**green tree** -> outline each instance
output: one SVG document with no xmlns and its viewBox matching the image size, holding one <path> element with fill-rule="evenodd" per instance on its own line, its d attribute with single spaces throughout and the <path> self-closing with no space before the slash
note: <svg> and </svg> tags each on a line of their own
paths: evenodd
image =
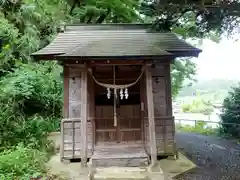
<svg viewBox="0 0 240 180">
<path fill-rule="evenodd" d="M 223 125 L 222 123 L 223 132 L 239 138 L 240 136 L 240 85 L 239 85 L 235 87 L 229 92 L 229 93 L 227 98 L 224 100 L 223 105 L 224 111 L 222 115 L 221 114 Z M 232 125 L 234 124 L 238 124 L 236 125 Z M 230 124 L 226 124 L 229 123 L 230 123 Z"/>
<path fill-rule="evenodd" d="M 70 1 L 68 0 L 68 3 L 71 7 L 70 13 L 76 20 L 77 21 L 81 23 L 101 23 L 105 22 L 112 23 L 132 23 L 141 21 L 141 19 L 137 11 L 139 7 L 139 1 L 137 0 L 110 0 L 112 1 L 106 0 L 85 0 L 81 1 L 75 0 Z"/>
<path fill-rule="evenodd" d="M 22 63 L 26 63 L 31 60 L 30 54 L 35 51 L 49 43 L 55 33 L 56 34 L 58 28 L 60 24 L 68 19 L 68 16 L 66 16 L 66 2 L 59 0 L 40 0 L 42 1 L 32 0 L 15 1 L 9 0 L 0 0 L 0 37 L 3 42 L 3 49 L 0 55 L 0 72 L 4 74 L 5 71 L 17 66 Z"/>
<path fill-rule="evenodd" d="M 164 0 L 158 0 L 154 1 L 148 0 L 145 0 L 141 2 L 140 12 L 145 16 L 144 20 L 153 22 L 153 28 L 159 31 L 168 31 L 170 30 L 178 34 L 181 38 L 186 39 L 193 38 L 191 39 L 202 38 L 209 38 L 214 41 L 219 41 L 222 34 L 233 35 L 240 22 L 240 2 L 236 0 L 230 1 L 223 1 L 201 0 L 190 0 L 186 1 L 172 0 L 168 1 Z M 177 95 L 182 87 L 184 81 L 190 82 L 190 85 L 194 81 L 194 77 L 196 68 L 194 63 L 189 58 L 182 60 L 176 61 L 172 66 L 172 84 L 173 96 Z"/>
</svg>

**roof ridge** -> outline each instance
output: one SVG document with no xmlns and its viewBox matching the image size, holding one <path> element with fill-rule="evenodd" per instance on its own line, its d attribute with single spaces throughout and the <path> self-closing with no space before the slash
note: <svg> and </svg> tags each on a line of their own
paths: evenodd
<svg viewBox="0 0 240 180">
<path fill-rule="evenodd" d="M 65 31 L 78 30 L 135 30 L 146 29 L 146 30 L 150 28 L 151 26 L 151 24 L 147 24 L 139 23 L 134 24 L 130 23 L 117 23 L 109 24 L 111 23 L 99 24 L 87 24 L 81 23 L 83 24 L 73 24 L 65 25 L 64 27 Z"/>
<path fill-rule="evenodd" d="M 107 25 L 122 26 L 132 25 L 143 26 L 149 26 L 153 24 L 149 23 L 110 23 L 94 24 L 78 23 L 74 23 L 70 24 L 66 24 L 66 26 L 109 26 Z"/>
</svg>

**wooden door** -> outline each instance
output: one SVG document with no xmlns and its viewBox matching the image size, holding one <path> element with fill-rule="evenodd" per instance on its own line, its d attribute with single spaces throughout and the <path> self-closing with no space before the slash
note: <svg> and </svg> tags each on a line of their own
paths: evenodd
<svg viewBox="0 0 240 180">
<path fill-rule="evenodd" d="M 96 106 L 96 112 L 95 110 L 96 116 L 95 123 L 96 131 L 96 135 L 95 140 L 96 138 L 96 143 L 107 142 L 117 142 L 117 127 L 114 127 L 113 108 L 114 107 L 110 105 L 108 106 Z"/>
<path fill-rule="evenodd" d="M 141 128 L 140 109 L 140 105 L 120 105 L 120 106 L 117 110 L 117 125 L 118 126 L 114 127 L 113 106 L 96 106 L 96 117 L 95 121 L 96 131 L 96 143 L 107 142 L 120 142 L 137 141 L 141 140 Z"/>
<path fill-rule="evenodd" d="M 119 132 L 119 140 L 122 141 L 136 141 L 141 140 L 141 126 L 140 109 L 140 105 L 120 105 L 119 112 L 118 122 L 119 128 L 118 126 Z"/>
</svg>

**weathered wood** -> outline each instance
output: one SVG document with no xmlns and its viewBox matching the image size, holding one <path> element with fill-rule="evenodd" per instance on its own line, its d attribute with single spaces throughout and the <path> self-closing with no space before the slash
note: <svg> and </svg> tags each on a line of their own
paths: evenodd
<svg viewBox="0 0 240 180">
<path fill-rule="evenodd" d="M 105 60 L 89 61 L 87 62 L 89 66 L 93 66 L 96 65 L 94 66 L 103 65 L 142 65 L 144 62 L 144 60 L 125 60 L 127 59 L 122 60 L 118 60 L 114 59 L 116 60 Z"/>
<path fill-rule="evenodd" d="M 144 75 L 142 78 L 141 85 L 142 83 L 141 89 L 142 105 L 143 110 L 142 114 L 143 118 L 143 122 L 144 138 L 144 144 L 145 150 L 148 155 L 150 155 L 150 151 L 149 142 L 150 141 L 149 136 L 149 130 L 148 111 L 147 101 L 146 90 L 146 78 Z"/>
<path fill-rule="evenodd" d="M 133 167 L 145 166 L 148 165 L 148 161 L 149 161 L 148 157 L 140 141 L 131 141 L 131 142 L 125 143 L 124 142 L 118 143 L 100 144 L 95 147 L 94 153 L 91 160 L 96 166 L 101 166 L 105 167 L 112 166 Z"/>
<path fill-rule="evenodd" d="M 64 101 L 63 116 L 64 118 L 68 118 L 69 114 L 69 82 L 68 78 L 69 74 L 69 69 L 68 67 L 64 65 L 63 67 L 64 83 Z M 60 152 L 60 156 L 61 160 L 63 159 L 64 155 L 64 134 L 63 136 L 64 131 L 63 124 L 63 119 L 61 122 L 61 128 L 60 126 L 61 133 L 61 137 Z"/>
<path fill-rule="evenodd" d="M 165 83 L 166 99 L 167 107 L 166 111 L 166 115 L 168 116 L 172 116 L 172 99 L 171 84 L 171 79 L 170 68 L 170 64 L 165 64 Z"/>
<path fill-rule="evenodd" d="M 169 100 L 171 100 L 171 89 L 170 91 L 171 86 L 170 71 L 170 66 L 169 61 L 168 63 L 156 64 L 152 70 L 153 70 L 152 74 L 153 86 L 154 111 L 155 118 L 156 136 L 157 154 L 160 155 L 169 154 L 173 154 L 174 152 L 173 148 L 174 146 L 173 142 L 174 126 L 174 120 L 171 113 L 172 110 L 171 107 L 172 106 Z"/>
<path fill-rule="evenodd" d="M 87 129 L 87 117 L 88 113 L 87 104 L 87 72 L 85 68 L 83 68 L 81 73 L 82 81 L 81 96 L 82 94 L 82 106 L 81 111 L 82 109 L 81 115 L 82 119 L 81 120 L 81 136 L 82 144 L 81 159 L 81 163 L 83 167 L 86 167 L 87 165 L 87 155 L 88 147 L 87 136 L 88 138 Z"/>
<path fill-rule="evenodd" d="M 63 67 L 64 83 L 64 112 L 63 117 L 68 118 L 69 114 L 69 82 L 68 78 L 69 74 L 69 68 L 66 66 Z"/>
<path fill-rule="evenodd" d="M 66 130 L 62 133 L 64 150 L 63 155 L 64 159 L 81 158 L 83 163 L 85 163 L 87 157 L 91 157 L 96 145 L 102 142 L 106 145 L 106 143 L 115 142 L 125 143 L 132 142 L 137 143 L 138 141 L 142 143 L 145 149 L 146 153 L 152 156 L 152 146 L 150 136 L 153 131 L 151 130 L 149 109 L 150 111 L 152 109 L 148 107 L 147 88 L 152 87 L 153 95 L 152 99 L 154 112 L 152 117 L 155 130 L 155 150 L 156 152 L 154 156 L 162 154 L 172 154 L 174 147 L 174 124 L 174 120 L 170 112 L 169 106 L 171 103 L 168 98 L 171 94 L 169 89 L 170 81 L 166 79 L 170 77 L 170 68 L 169 70 L 169 74 L 167 74 L 166 64 L 158 64 L 153 75 L 154 68 L 149 68 L 147 73 L 151 74 L 152 86 L 148 86 L 147 76 L 142 77 L 141 82 L 129 89 L 130 97 L 132 93 L 140 93 L 140 103 L 136 105 L 120 105 L 117 110 L 118 118 L 118 127 L 113 127 L 113 110 L 111 105 L 98 107 L 95 106 L 95 95 L 105 93 L 105 89 L 99 86 L 93 86 L 94 83 L 91 77 L 87 78 L 86 83 L 87 88 L 84 88 L 84 76 L 81 71 L 83 69 L 83 65 L 69 66 L 69 74 L 66 79 L 68 84 L 68 94 L 67 98 L 68 106 L 67 111 L 71 112 L 61 121 L 66 122 L 62 128 Z M 123 79 L 127 77 L 125 72 L 135 72 L 136 76 L 131 78 L 135 78 L 140 74 L 137 71 L 138 67 L 120 66 L 120 72 L 124 71 L 124 78 L 119 72 L 119 78 Z M 107 79 L 108 77 L 111 81 L 111 73 L 106 72 L 112 67 L 96 66 L 96 71 L 99 77 L 100 77 L 104 71 Z M 83 111 L 86 111 L 86 126 L 81 123 Z M 127 83 L 132 81 L 122 81 L 117 83 L 122 84 Z M 100 82 L 113 83 L 105 79 Z M 87 138 L 85 148 L 84 146 L 84 138 Z M 84 102 L 87 102 L 86 109 L 84 109 Z M 120 161 L 121 157 L 115 162 Z M 83 138 L 82 133 L 86 135 Z M 87 90 L 84 93 L 83 89 Z M 86 127 L 84 132 L 84 126 Z M 135 160 L 131 162 L 136 162 Z"/>
<path fill-rule="evenodd" d="M 151 165 L 152 167 L 156 165 L 157 161 L 156 141 L 155 123 L 154 114 L 154 110 L 153 97 L 152 80 L 151 67 L 148 63 L 146 66 L 146 81 L 147 99 L 148 113 L 149 125 L 150 145 L 151 161 Z"/>
<path fill-rule="evenodd" d="M 142 141 L 144 145 L 144 149 L 145 147 L 145 137 L 144 130 L 145 132 L 144 125 L 144 85 L 143 78 L 141 78 L 140 81 L 140 113 L 141 127 Z"/>
<path fill-rule="evenodd" d="M 166 63 L 168 64 L 165 64 L 166 80 L 166 98 L 167 110 L 166 115 L 168 116 L 172 116 L 172 97 L 171 82 L 170 65 L 170 63 Z M 172 132 L 171 136 L 172 144 L 172 150 L 174 153 L 178 150 L 176 150 L 175 141 L 175 128 L 174 117 L 172 120 Z M 167 144 L 171 144 L 169 143 L 167 142 Z"/>
<path fill-rule="evenodd" d="M 95 92 L 94 86 L 94 82 L 90 75 L 89 74 L 88 72 L 88 80 L 87 78 L 88 86 L 88 121 L 92 122 L 91 123 L 91 133 L 88 133 L 88 139 L 92 139 L 92 150 L 94 149 L 95 141 L 95 122 L 93 118 L 90 118 L 95 116 L 95 96 L 94 92 Z"/>
<path fill-rule="evenodd" d="M 123 141 L 134 141 L 141 140 L 141 133 L 140 112 L 140 105 L 121 105 L 117 110 L 118 118 L 117 116 L 118 124 L 117 122 L 117 127 L 114 127 L 113 114 L 113 107 L 111 106 L 96 106 L 96 116 L 97 116 L 95 120 L 96 124 L 96 143 L 101 142 L 109 142 L 114 141 L 112 142 Z"/>
<path fill-rule="evenodd" d="M 66 159 L 80 159 L 82 155 L 82 141 L 80 137 L 81 137 L 81 123 L 80 118 L 76 118 L 72 119 L 65 119 L 62 121 L 62 125 L 64 130 L 63 137 L 64 135 L 64 140 L 62 144 L 64 145 L 64 154 L 63 158 Z M 90 138 L 88 138 L 88 147 L 87 156 L 88 158 L 92 156 L 92 139 Z M 88 120 L 87 125 L 88 129 L 87 130 L 88 137 L 91 137 L 92 131 L 92 125 L 91 127 L 92 122 Z"/>
</svg>

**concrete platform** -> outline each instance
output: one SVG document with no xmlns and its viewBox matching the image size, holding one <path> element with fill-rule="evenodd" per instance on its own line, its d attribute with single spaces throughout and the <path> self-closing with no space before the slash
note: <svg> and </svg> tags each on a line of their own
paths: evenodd
<svg viewBox="0 0 240 180">
<path fill-rule="evenodd" d="M 165 159 L 158 161 L 158 165 L 162 168 L 162 172 L 158 172 L 148 173 L 147 168 L 133 167 L 108 167 L 96 168 L 96 172 L 94 174 L 94 180 L 171 180 L 179 177 L 185 173 L 197 167 L 196 165 L 186 158 L 183 154 L 179 153 L 179 159 L 175 160 Z M 54 155 L 48 163 L 49 171 L 53 174 L 59 175 L 67 177 L 66 180 L 70 179 L 75 180 L 89 180 L 89 168 L 81 168 L 81 163 L 73 163 L 65 164 L 60 161 L 60 155 Z"/>
<path fill-rule="evenodd" d="M 167 159 L 163 159 L 158 162 L 163 171 L 164 177 L 165 178 L 164 180 L 178 179 L 179 178 L 186 173 L 190 171 L 195 169 L 197 167 L 193 162 L 186 158 L 183 154 L 179 152 L 179 159 L 175 160 Z"/>
<path fill-rule="evenodd" d="M 93 178 L 95 180 L 150 180 L 150 179 L 147 174 L 146 169 L 135 167 L 109 167 L 107 168 L 97 168 Z"/>
</svg>

